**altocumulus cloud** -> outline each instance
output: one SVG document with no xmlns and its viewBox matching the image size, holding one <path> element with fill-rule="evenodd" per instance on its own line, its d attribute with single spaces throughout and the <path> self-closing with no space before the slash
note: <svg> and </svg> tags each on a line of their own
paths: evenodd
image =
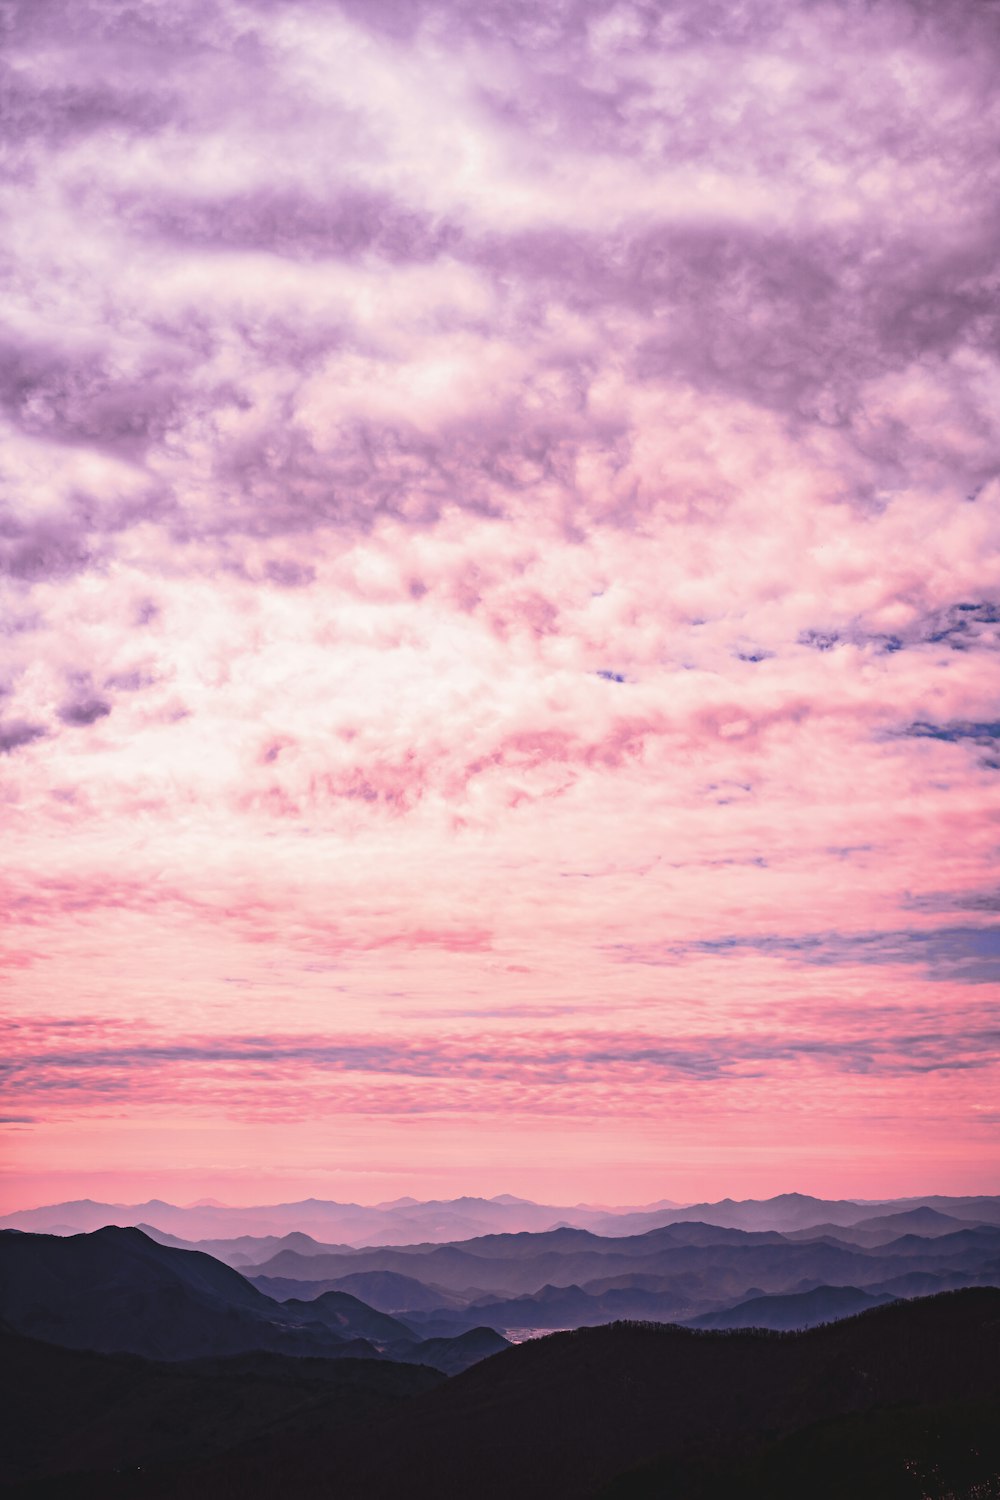
<svg viewBox="0 0 1000 1500">
<path fill-rule="evenodd" d="M 0 794 L 5 812 L 2 923 L 24 940 L 5 952 L 26 1017 L 100 1006 L 106 1024 L 146 1015 L 156 1042 L 29 1050 L 52 1098 L 143 1100 L 162 1080 L 209 1114 L 242 1089 L 241 1070 L 393 1080 L 400 1113 L 435 1095 L 466 1114 L 501 1089 L 529 1115 L 559 1093 L 598 1121 L 639 1077 L 651 1112 L 659 1085 L 739 1084 L 741 1113 L 808 1110 L 819 1095 L 790 1076 L 892 1077 L 901 1119 L 925 1069 L 942 1119 L 969 1116 L 956 1075 L 989 1070 L 991 1029 L 965 1015 L 970 988 L 997 982 L 995 818 L 1000 814 L 1000 379 L 995 207 L 1000 167 L 1000 11 L 974 0 L 656 5 L 573 0 L 553 6 L 393 0 L 11 0 L 3 9 L 5 296 L 0 342 Z M 483 1039 L 435 1040 L 427 1016 L 452 1009 Z M 525 1035 L 523 1018 L 553 1013 L 567 1030 Z M 403 1039 L 369 1038 L 390 1001 Z M 932 929 L 912 913 L 978 913 Z M 881 1035 L 885 1007 L 915 1016 Z M 336 1107 L 363 1111 L 360 1085 Z"/>
</svg>

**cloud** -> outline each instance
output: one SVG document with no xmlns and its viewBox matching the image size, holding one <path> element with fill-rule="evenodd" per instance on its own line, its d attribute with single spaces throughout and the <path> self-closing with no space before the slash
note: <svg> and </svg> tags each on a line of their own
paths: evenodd
<svg viewBox="0 0 1000 1500">
<path fill-rule="evenodd" d="M 927 738 L 955 743 L 966 740 L 989 745 L 1000 739 L 1000 720 L 981 722 L 958 721 L 942 724 L 936 724 L 918 721 L 908 726 L 903 733 L 913 738 Z"/>
<path fill-rule="evenodd" d="M 45 736 L 45 728 L 39 725 L 16 720 L 11 720 L 0 723 L 0 753 L 8 754 Z"/>
<path fill-rule="evenodd" d="M 997 753 L 997 747 L 1000 740 L 1000 720 L 979 721 L 955 720 L 944 723 L 932 723 L 925 721 L 916 721 L 908 725 L 902 732 L 905 736 L 915 739 L 927 739 L 954 744 L 969 742 L 985 748 L 987 753 L 981 760 L 981 764 L 991 769 L 1000 769 L 1000 757 Z"/>
<path fill-rule="evenodd" d="M 64 704 L 59 711 L 59 718 L 65 724 L 71 726 L 88 726 L 111 713 L 111 705 L 103 699 L 92 697 Z"/>
<path fill-rule="evenodd" d="M 908 929 L 871 932 L 809 934 L 792 937 L 769 934 L 765 936 L 715 938 L 693 945 L 696 951 L 737 956 L 748 950 L 777 955 L 794 962 L 826 966 L 922 964 L 932 980 L 953 983 L 995 983 L 1000 980 L 1000 928 L 984 926 L 956 926 L 931 929 Z"/>
<path fill-rule="evenodd" d="M 309 1069 L 287 1036 L 360 1038 L 357 1053 L 317 1050 L 317 1069 L 361 1097 L 379 1056 L 400 1112 L 442 1099 L 459 1115 L 480 1083 L 529 1114 L 580 1075 L 579 1110 L 641 1075 L 647 1086 L 739 1088 L 733 1121 L 764 1119 L 792 1071 L 825 1070 L 819 1096 L 834 1116 L 869 1072 L 901 1088 L 919 1062 L 957 1142 L 972 1106 L 942 1058 L 948 1026 L 917 1025 L 865 1050 L 877 1007 L 963 1006 L 999 976 L 992 928 L 1000 655 L 1000 372 L 995 288 L 999 17 L 980 3 L 643 4 L 574 0 L 549 8 L 453 0 L 35 3 L 5 7 L 5 289 L 0 386 L 0 675 L 5 924 L 32 930 L 31 962 L 7 955 L 20 1007 L 165 1018 L 158 1057 L 91 1061 L 106 1098 L 140 1100 L 139 1069 Z M 391 1004 L 399 1022 L 447 1010 L 492 1021 L 483 1043 L 367 1051 L 366 1027 Z M 226 1035 L 276 1037 L 274 1057 L 183 1053 L 216 1024 Z M 797 1007 L 826 1004 L 842 1029 L 802 1024 Z M 573 1035 L 521 1040 L 550 1011 Z M 985 1078 L 984 1051 L 969 1041 L 964 1073 Z"/>
<path fill-rule="evenodd" d="M 138 1041 L 64 1034 L 62 1045 L 44 1046 L 44 1028 L 36 1028 L 28 1046 L 16 1043 L 3 1069 L 9 1096 L 52 1109 L 79 1108 L 87 1098 L 132 1100 L 137 1105 L 169 1100 L 184 1107 L 218 1107 L 285 1116 L 281 1098 L 312 1099 L 319 1112 L 423 1113 L 429 1110 L 491 1110 L 510 1095 L 542 1113 L 599 1114 L 610 1097 L 626 1114 L 643 1116 L 662 1107 L 664 1089 L 677 1090 L 697 1108 L 711 1104 L 713 1089 L 740 1089 L 765 1077 L 782 1090 L 788 1078 L 809 1078 L 813 1089 L 839 1078 L 901 1080 L 988 1072 L 996 1066 L 997 1027 L 932 1029 L 880 1029 L 837 1037 L 795 1033 L 665 1035 L 539 1031 L 525 1034 L 419 1035 L 406 1038 L 259 1035 L 178 1039 L 151 1037 Z M 362 1106 L 361 1079 L 371 1096 Z M 257 1106 L 249 1105 L 248 1085 L 257 1096 Z"/>
</svg>

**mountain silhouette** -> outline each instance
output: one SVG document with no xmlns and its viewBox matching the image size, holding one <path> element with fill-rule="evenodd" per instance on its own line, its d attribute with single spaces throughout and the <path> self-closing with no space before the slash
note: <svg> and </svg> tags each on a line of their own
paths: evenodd
<svg viewBox="0 0 1000 1500">
<path fill-rule="evenodd" d="M 304 1323 L 315 1321 L 345 1338 L 363 1338 L 379 1344 L 413 1340 L 413 1331 L 408 1325 L 371 1307 L 350 1294 L 340 1290 L 329 1290 L 310 1300 L 291 1298 L 281 1302 L 280 1307 Z"/>
<path fill-rule="evenodd" d="M 416 1330 L 340 1290 L 329 1290 L 312 1299 L 273 1300 L 246 1281 L 238 1272 L 202 1253 L 159 1245 L 136 1229 L 107 1228 L 90 1234 L 63 1238 L 0 1231 L 0 1317 L 20 1333 L 78 1349 L 133 1353 L 156 1359 L 181 1360 L 267 1350 L 305 1357 L 387 1359 L 430 1366 L 452 1374 L 507 1346 L 507 1341 L 479 1318 L 467 1319 L 457 1328 Z"/>
<path fill-rule="evenodd" d="M 1000 1291 L 952 1293 L 926 1302 L 897 1303 L 801 1334 L 703 1333 L 662 1326 L 613 1325 L 561 1334 L 519 1345 L 399 1409 L 379 1426 L 380 1440 L 338 1455 L 337 1477 L 344 1491 L 377 1500 L 400 1494 L 493 1497 L 582 1497 L 651 1460 L 742 1454 L 765 1434 L 784 1434 L 847 1415 L 900 1405 L 1000 1399 Z M 323 1493 L 302 1472 L 304 1496 Z"/>
<path fill-rule="evenodd" d="M 818 1225 L 844 1228 L 879 1217 L 927 1208 L 963 1220 L 1000 1224 L 1000 1197 L 949 1198 L 938 1195 L 873 1203 L 823 1199 L 791 1192 L 766 1200 L 724 1200 L 682 1207 L 663 1200 L 640 1209 L 544 1205 L 510 1195 L 420 1201 L 408 1198 L 370 1206 L 311 1198 L 291 1203 L 237 1207 L 207 1201 L 182 1207 L 158 1200 L 133 1205 L 101 1203 L 85 1199 L 19 1211 L 0 1217 L 0 1227 L 59 1234 L 91 1231 L 106 1225 L 139 1226 L 169 1236 L 176 1247 L 195 1247 L 245 1265 L 267 1257 L 247 1240 L 281 1241 L 292 1231 L 320 1245 L 365 1246 L 452 1242 L 498 1232 L 541 1232 L 561 1226 L 586 1229 L 603 1236 L 630 1235 L 688 1219 L 722 1227 L 794 1233 Z"/>
<path fill-rule="evenodd" d="M 822 1286 L 804 1292 L 751 1298 L 731 1308 L 705 1314 L 690 1320 L 687 1326 L 705 1329 L 744 1329 L 795 1330 L 809 1328 L 851 1316 L 894 1300 L 888 1293 L 872 1294 L 853 1287 L 836 1287 Z"/>
<path fill-rule="evenodd" d="M 803 1455 L 822 1450 L 824 1424 L 839 1424 L 884 1476 L 916 1429 L 896 1420 L 904 1402 L 954 1434 L 979 1433 L 982 1403 L 1000 1399 L 1000 1292 L 987 1286 L 881 1305 L 895 1281 L 919 1291 L 923 1279 L 1000 1274 L 996 1228 L 976 1225 L 927 1237 L 907 1233 L 885 1244 L 848 1246 L 682 1221 L 641 1235 L 604 1238 L 576 1229 L 485 1236 L 465 1243 L 332 1253 L 348 1279 L 396 1299 L 437 1298 L 439 1305 L 395 1316 L 342 1288 L 290 1282 L 312 1294 L 277 1301 L 230 1267 L 201 1252 L 160 1244 L 133 1227 L 67 1237 L 0 1232 L 0 1313 L 9 1325 L 4 1346 L 13 1374 L 7 1406 L 17 1419 L 2 1460 L 5 1475 L 49 1485 L 45 1492 L 205 1496 L 434 1495 L 553 1497 L 616 1494 L 721 1495 L 733 1475 L 767 1473 L 780 1486 L 803 1474 Z M 622 1307 L 687 1307 L 693 1319 L 716 1324 L 824 1325 L 803 1333 L 713 1332 L 656 1321 L 610 1321 Z M 510 1348 L 497 1330 L 541 1327 L 574 1328 Z M 346 1425 L 332 1408 L 337 1402 L 356 1416 Z M 325 1259 L 283 1250 L 306 1265 Z M 429 1384 L 407 1383 L 418 1366 Z M 913 1452 L 933 1458 L 930 1438 Z M 386 1259 L 420 1274 L 391 1270 Z"/>
<path fill-rule="evenodd" d="M 500 1329 L 549 1329 L 594 1324 L 622 1318 L 683 1321 L 728 1308 L 753 1296 L 798 1293 L 821 1285 L 855 1287 L 873 1294 L 904 1295 L 1000 1281 L 993 1267 L 1000 1257 L 1000 1229 L 975 1225 L 929 1237 L 907 1234 L 874 1245 L 786 1237 L 774 1231 L 749 1231 L 683 1221 L 638 1235 L 607 1237 L 572 1229 L 537 1234 L 493 1235 L 453 1244 L 382 1247 L 306 1256 L 287 1249 L 249 1274 L 258 1287 L 275 1296 L 292 1296 L 301 1277 L 303 1298 L 334 1285 L 378 1301 L 378 1285 L 393 1289 L 384 1306 L 427 1334 L 458 1333 L 483 1322 Z M 915 1275 L 952 1276 L 906 1291 L 898 1278 Z M 319 1273 L 325 1278 L 309 1292 L 309 1281 Z"/>
<path fill-rule="evenodd" d="M 401 1496 L 536 1500 L 669 1496 L 674 1500 L 773 1495 L 878 1496 L 883 1500 L 922 1495 L 944 1500 L 953 1475 L 971 1474 L 981 1496 L 992 1495 L 1000 1479 L 997 1414 L 1000 1401 L 1000 1292 L 984 1288 L 889 1305 L 802 1333 L 708 1332 L 650 1324 L 614 1324 L 532 1340 L 477 1364 L 465 1373 L 388 1406 L 346 1428 L 335 1424 L 334 1405 L 325 1397 L 216 1452 L 117 1476 L 117 1489 L 101 1491 L 102 1473 L 93 1474 L 93 1492 L 212 1500 L 231 1495 L 247 1500 L 286 1494 L 304 1500 L 334 1495 L 380 1500 Z M 832 1434 L 848 1442 L 830 1457 L 841 1488 L 824 1488 L 824 1473 L 804 1461 L 822 1453 Z M 115 1410 L 127 1428 L 127 1393 L 120 1385 Z M 746 1479 L 758 1473 L 775 1475 L 776 1489 Z M 871 1489 L 870 1459 L 882 1489 Z"/>
<path fill-rule="evenodd" d="M 168 1466 L 205 1458 L 253 1439 L 264 1429 L 293 1437 L 296 1421 L 306 1419 L 311 1432 L 321 1423 L 329 1441 L 386 1411 L 397 1402 L 434 1387 L 445 1378 L 432 1368 L 348 1358 L 335 1360 L 261 1353 L 192 1361 L 159 1362 L 128 1355 L 107 1355 L 58 1347 L 26 1338 L 0 1325 L 0 1399 L 4 1414 L 0 1444 L 0 1485 L 35 1479 L 30 1494 L 113 1495 L 126 1468 L 138 1479 L 137 1466 Z M 36 1488 L 44 1477 L 75 1474 L 78 1479 L 52 1479 L 50 1487 Z"/>
<path fill-rule="evenodd" d="M 272 1301 L 234 1270 L 204 1253 L 160 1246 L 137 1229 L 111 1228 L 66 1238 L 0 1231 L 0 1316 L 20 1333 L 72 1347 L 109 1352 L 126 1352 L 164 1359 L 185 1359 L 255 1350 L 332 1356 L 336 1354 L 375 1355 L 374 1347 L 362 1341 L 345 1339 L 314 1319 L 300 1327 Z"/>
</svg>

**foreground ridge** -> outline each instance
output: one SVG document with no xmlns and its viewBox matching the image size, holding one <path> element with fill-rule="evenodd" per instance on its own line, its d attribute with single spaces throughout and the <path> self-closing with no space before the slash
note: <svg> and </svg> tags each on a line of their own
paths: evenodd
<svg viewBox="0 0 1000 1500">
<path fill-rule="evenodd" d="M 843 1321 L 799 1333 L 700 1330 L 631 1320 L 551 1335 L 499 1353 L 452 1379 L 390 1362 L 300 1359 L 273 1354 L 170 1364 L 61 1349 L 4 1332 L 5 1399 L 17 1442 L 8 1445 L 10 1479 L 51 1476 L 48 1495 L 98 1492 L 113 1470 L 140 1463 L 143 1470 L 117 1474 L 108 1493 L 150 1496 L 323 1496 L 460 1495 L 549 1497 L 762 1494 L 792 1497 L 811 1473 L 809 1495 L 946 1496 L 957 1482 L 1000 1484 L 1000 1291 L 983 1287 L 880 1307 Z M 58 1412 L 58 1442 L 46 1440 Z"/>
</svg>

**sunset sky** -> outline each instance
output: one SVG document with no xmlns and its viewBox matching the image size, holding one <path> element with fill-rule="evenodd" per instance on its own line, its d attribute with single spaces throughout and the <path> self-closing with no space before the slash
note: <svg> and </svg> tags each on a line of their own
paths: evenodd
<svg viewBox="0 0 1000 1500">
<path fill-rule="evenodd" d="M 634 1203 L 802 1191 L 833 1195 L 1000 1192 L 1000 88 L 1000 6 L 987 0 L 791 3 L 787 0 L 4 0 L 0 503 L 0 955 L 6 1069 L 0 1210 L 70 1198 L 377 1199 L 510 1192 L 554 1202 Z"/>
</svg>

